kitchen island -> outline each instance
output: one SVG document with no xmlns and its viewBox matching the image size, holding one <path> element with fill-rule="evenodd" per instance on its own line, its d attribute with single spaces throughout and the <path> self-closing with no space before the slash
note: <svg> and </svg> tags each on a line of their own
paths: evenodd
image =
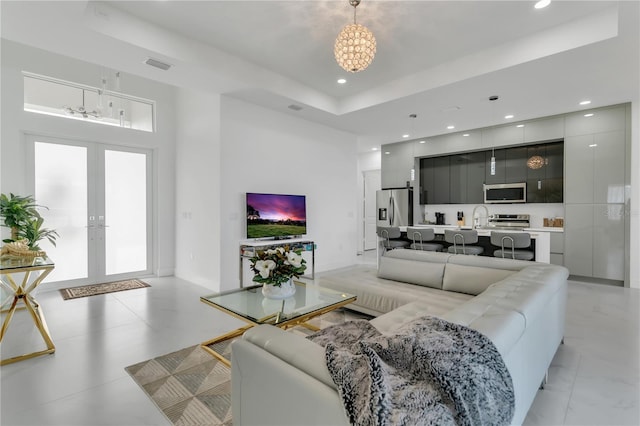
<svg viewBox="0 0 640 426">
<path fill-rule="evenodd" d="M 550 263 L 550 251 L 551 247 L 550 238 L 550 232 L 562 232 L 563 228 L 525 228 L 521 230 L 510 230 L 507 232 L 526 232 L 531 235 L 532 243 L 535 253 L 534 260 L 539 262 Z M 437 242 L 443 241 L 444 229 L 472 229 L 472 226 L 442 225 L 424 225 L 421 224 L 412 226 L 416 228 L 433 228 L 436 235 Z M 490 246 L 489 240 L 491 235 L 492 229 L 484 228 L 477 229 L 480 245 L 486 246 Z M 485 250 L 484 255 L 492 256 L 493 250 L 489 251 Z M 401 232 L 405 235 L 407 227 L 400 227 Z M 506 230 L 493 229 L 493 231 L 504 232 Z M 495 250 L 498 247 L 493 246 Z"/>
</svg>

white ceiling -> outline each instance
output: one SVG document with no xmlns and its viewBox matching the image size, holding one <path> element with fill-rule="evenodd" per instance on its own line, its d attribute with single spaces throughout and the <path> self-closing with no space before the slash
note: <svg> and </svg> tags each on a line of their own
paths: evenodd
<svg viewBox="0 0 640 426">
<path fill-rule="evenodd" d="M 376 36 L 378 52 L 370 68 L 354 75 L 341 70 L 333 56 L 333 44 L 338 31 L 353 19 L 353 10 L 346 1 L 174 1 L 34 2 L 2 0 L 2 37 L 178 86 L 222 93 L 357 134 L 360 152 L 381 144 L 400 141 L 403 133 L 411 133 L 410 139 L 502 123 L 507 112 L 522 120 L 581 109 L 577 102 L 592 99 L 591 108 L 640 99 L 640 1 L 554 1 L 542 11 L 533 8 L 534 1 L 385 1 L 363 0 L 357 11 L 358 22 L 369 27 Z M 165 73 L 141 63 L 149 56 L 174 65 Z M 489 105 L 488 96 L 499 95 L 499 102 Z M 298 112 L 286 108 L 293 103 L 304 108 Z M 340 76 L 349 80 L 344 86 L 335 82 Z"/>
</svg>

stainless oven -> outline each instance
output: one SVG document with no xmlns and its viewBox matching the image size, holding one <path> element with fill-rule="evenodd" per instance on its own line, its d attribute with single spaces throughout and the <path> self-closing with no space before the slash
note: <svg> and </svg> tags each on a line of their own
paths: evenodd
<svg viewBox="0 0 640 426">
<path fill-rule="evenodd" d="M 526 203 L 526 183 L 495 184 L 483 185 L 484 191 L 484 204 L 509 203 Z"/>
</svg>

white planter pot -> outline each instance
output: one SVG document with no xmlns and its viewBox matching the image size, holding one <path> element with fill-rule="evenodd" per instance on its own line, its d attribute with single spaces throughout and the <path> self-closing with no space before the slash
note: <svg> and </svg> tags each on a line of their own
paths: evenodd
<svg viewBox="0 0 640 426">
<path fill-rule="evenodd" d="M 294 295 L 296 291 L 296 287 L 291 278 L 290 280 L 284 283 L 279 286 L 264 284 L 262 288 L 262 293 L 265 298 L 278 300 L 283 299 L 290 297 Z"/>
</svg>

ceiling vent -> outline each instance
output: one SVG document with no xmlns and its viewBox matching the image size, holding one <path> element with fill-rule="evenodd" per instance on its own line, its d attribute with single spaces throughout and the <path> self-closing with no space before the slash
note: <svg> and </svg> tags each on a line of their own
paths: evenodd
<svg viewBox="0 0 640 426">
<path fill-rule="evenodd" d="M 299 111 L 303 109 L 301 106 L 294 104 L 292 104 L 288 106 L 288 108 L 295 111 Z"/>
<path fill-rule="evenodd" d="M 152 58 L 148 58 L 143 62 L 146 64 L 160 69 L 165 71 L 171 68 L 172 65 L 163 62 Z"/>
</svg>

